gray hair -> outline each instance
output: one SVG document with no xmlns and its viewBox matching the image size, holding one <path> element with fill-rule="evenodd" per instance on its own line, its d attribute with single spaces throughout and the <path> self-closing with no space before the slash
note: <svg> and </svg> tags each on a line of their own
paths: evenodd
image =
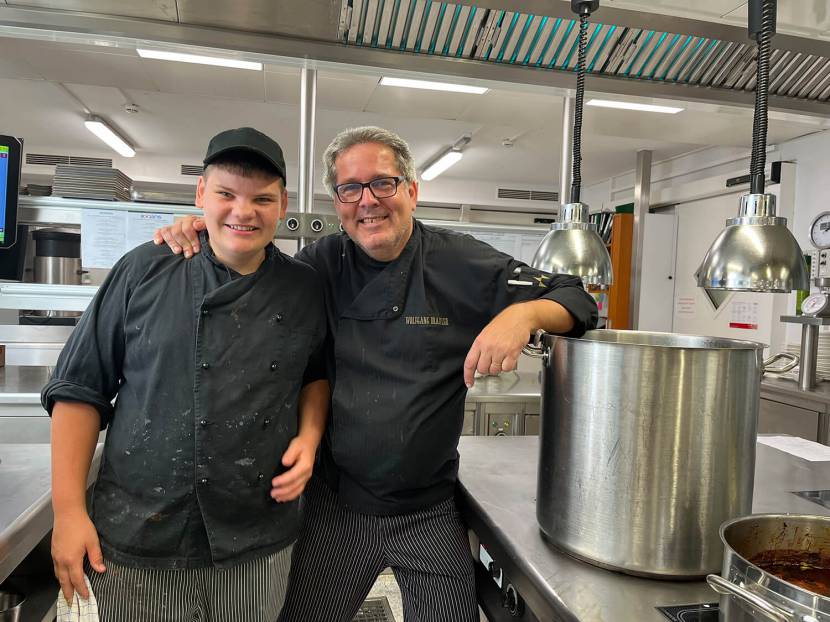
<svg viewBox="0 0 830 622">
<path fill-rule="evenodd" d="M 336 174 L 335 161 L 340 154 L 354 146 L 367 143 L 378 143 L 391 149 L 395 157 L 395 162 L 401 176 L 408 182 L 416 182 L 416 167 L 408 145 L 399 135 L 389 130 L 374 126 L 362 126 L 364 127 L 351 128 L 341 131 L 332 141 L 326 149 L 323 155 L 323 183 L 330 196 L 335 197 L 334 187 L 336 183 Z"/>
</svg>

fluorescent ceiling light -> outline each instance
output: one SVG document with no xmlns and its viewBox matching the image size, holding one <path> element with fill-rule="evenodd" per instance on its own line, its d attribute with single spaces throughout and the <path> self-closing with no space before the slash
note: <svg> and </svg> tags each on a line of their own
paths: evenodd
<svg viewBox="0 0 830 622">
<path fill-rule="evenodd" d="M 585 105 L 600 107 L 621 109 L 674 114 L 681 112 L 684 108 L 645 104 L 617 101 L 591 99 Z"/>
<path fill-rule="evenodd" d="M 441 174 L 462 159 L 463 155 L 461 151 L 450 149 L 431 164 L 422 172 L 421 176 L 423 180 L 430 181 Z"/>
<path fill-rule="evenodd" d="M 91 116 L 85 122 L 86 128 L 123 157 L 133 157 L 136 153 L 134 148 L 112 128 L 103 120 L 95 116 Z"/>
<path fill-rule="evenodd" d="M 400 78 L 388 77 L 383 76 L 379 83 L 384 86 L 394 86 L 408 88 L 413 88 L 443 91 L 458 92 L 476 94 L 483 94 L 487 92 L 488 88 L 465 85 L 437 82 Z"/>
<path fill-rule="evenodd" d="M 136 50 L 141 58 L 146 58 L 191 63 L 254 70 L 262 70 L 263 63 L 217 57 L 146 49 L 138 48 Z"/>
</svg>

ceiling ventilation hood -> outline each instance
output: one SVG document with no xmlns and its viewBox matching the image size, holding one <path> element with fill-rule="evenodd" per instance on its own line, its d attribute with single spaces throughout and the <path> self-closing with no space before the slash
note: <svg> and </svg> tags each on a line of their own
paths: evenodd
<svg viewBox="0 0 830 622">
<path fill-rule="evenodd" d="M 577 60 L 578 20 L 503 9 L 481 8 L 474 5 L 423 0 L 343 0 L 338 39 L 347 45 L 548 70 L 575 71 Z M 593 23 L 589 27 L 587 49 L 587 72 L 595 75 L 631 80 L 750 92 L 755 88 L 755 61 L 758 51 L 749 39 L 731 41 L 679 33 L 605 23 Z M 777 49 L 772 53 L 770 94 L 821 102 L 830 102 L 830 57 L 787 49 Z M 601 22 L 603 16 L 601 11 L 596 18 Z"/>
</svg>

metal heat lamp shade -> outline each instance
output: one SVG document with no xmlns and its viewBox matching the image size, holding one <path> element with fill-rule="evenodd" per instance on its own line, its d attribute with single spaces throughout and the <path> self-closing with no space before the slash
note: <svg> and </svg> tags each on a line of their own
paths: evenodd
<svg viewBox="0 0 830 622">
<path fill-rule="evenodd" d="M 596 225 L 588 222 L 588 206 L 580 202 L 581 182 L 581 142 L 582 116 L 586 67 L 586 53 L 588 22 L 589 15 L 598 8 L 599 0 L 571 0 L 572 11 L 578 14 L 580 27 L 578 41 L 577 76 L 572 143 L 572 181 L 569 194 L 569 202 L 561 206 L 558 222 L 554 223 L 537 250 L 532 261 L 532 267 L 551 273 L 568 274 L 580 277 L 586 286 L 606 287 L 612 283 L 611 261 L 607 248 L 598 234 Z M 564 115 L 563 171 L 565 170 L 568 139 L 567 134 L 568 104 L 566 100 Z M 566 175 L 562 173 L 562 197 L 566 192 Z"/>
<path fill-rule="evenodd" d="M 777 0 L 750 0 L 749 5 L 750 35 L 756 39 L 758 49 L 755 111 L 753 125 L 752 154 L 750 164 L 750 193 L 741 197 L 740 210 L 737 218 L 727 219 L 727 225 L 709 249 L 697 273 L 697 286 L 709 289 L 769 292 L 788 292 L 794 289 L 809 289 L 809 280 L 801 249 L 786 225 L 787 219 L 775 216 L 775 196 L 764 192 L 765 179 L 764 175 L 771 45 L 771 39 L 775 32 Z"/>
<path fill-rule="evenodd" d="M 553 224 L 537 250 L 532 261 L 532 267 L 551 273 L 570 274 L 580 277 L 585 285 L 604 287 L 610 285 L 612 280 L 612 270 L 610 257 L 607 248 L 598 234 L 596 224 L 587 222 L 588 206 L 581 203 L 572 203 L 561 206 L 560 221 Z"/>
<path fill-rule="evenodd" d="M 742 197 L 739 217 L 727 220 L 726 227 L 715 240 L 706 255 L 697 273 L 697 285 L 709 289 L 768 292 L 788 292 L 794 289 L 809 289 L 809 277 L 800 247 L 786 225 L 787 219 L 775 216 L 775 196 L 767 194 L 749 194 Z"/>
</svg>

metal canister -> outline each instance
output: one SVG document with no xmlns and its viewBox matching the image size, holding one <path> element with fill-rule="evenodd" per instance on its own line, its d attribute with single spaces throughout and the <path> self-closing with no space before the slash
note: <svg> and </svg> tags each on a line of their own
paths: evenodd
<svg viewBox="0 0 830 622">
<path fill-rule="evenodd" d="M 542 531 L 553 545 L 592 564 L 636 575 L 675 579 L 699 577 L 720 569 L 723 549 L 717 531 L 723 521 L 751 512 L 763 345 L 750 341 L 634 331 L 597 330 L 577 339 L 544 334 L 542 340 L 544 355 L 537 518 Z"/>
<path fill-rule="evenodd" d="M 33 238 L 35 243 L 34 264 L 34 281 L 38 283 L 57 284 L 81 284 L 81 253 L 80 234 L 76 233 L 52 229 L 39 229 L 33 232 Z"/>
<path fill-rule="evenodd" d="M 35 283 L 78 285 L 82 284 L 81 247 L 80 234 L 56 229 L 39 229 L 34 231 L 32 235 L 35 245 L 33 268 L 33 278 Z M 35 311 L 34 314 L 51 317 L 78 317 L 82 313 L 73 311 Z"/>
</svg>

